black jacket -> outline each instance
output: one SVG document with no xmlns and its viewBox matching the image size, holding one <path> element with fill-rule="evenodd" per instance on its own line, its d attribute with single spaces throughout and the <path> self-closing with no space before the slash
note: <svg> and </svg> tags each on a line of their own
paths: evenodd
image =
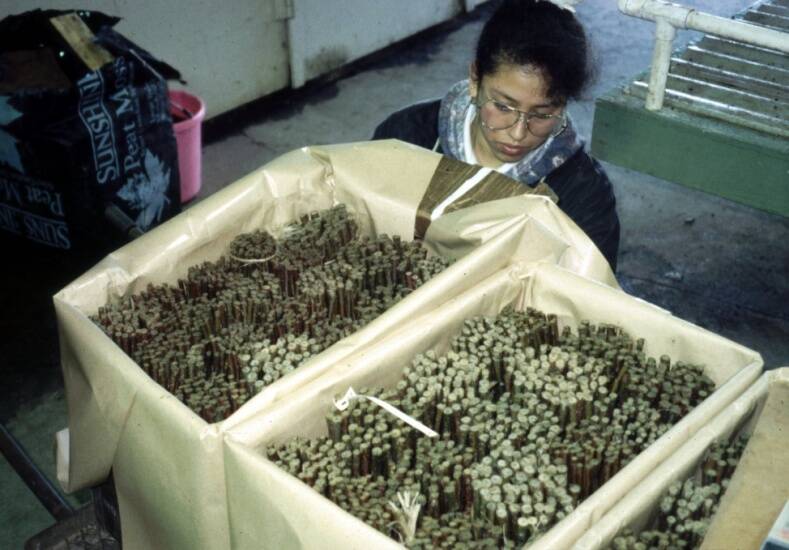
<svg viewBox="0 0 789 550">
<path fill-rule="evenodd" d="M 598 162 L 581 149 L 547 176 L 545 181 L 559 197 L 558 205 L 590 238 L 597 246 L 608 261 L 612 269 L 616 270 L 620 231 L 619 220 L 616 211 L 616 202 L 610 181 Z M 412 105 L 392 114 L 376 128 L 373 139 L 397 139 L 430 149 L 434 147 L 438 137 L 438 116 L 441 100 L 433 100 Z"/>
</svg>

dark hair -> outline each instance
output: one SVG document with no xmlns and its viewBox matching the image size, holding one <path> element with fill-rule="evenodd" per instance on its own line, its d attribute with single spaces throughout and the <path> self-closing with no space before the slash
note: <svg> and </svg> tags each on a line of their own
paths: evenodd
<svg viewBox="0 0 789 550">
<path fill-rule="evenodd" d="M 548 97 L 561 101 L 578 99 L 592 74 L 586 35 L 582 26 L 573 13 L 544 0 L 504 0 L 484 26 L 478 41 L 475 62 L 478 80 L 493 73 L 503 64 L 512 64 L 520 66 L 531 66 L 541 71 L 547 81 Z"/>
</svg>

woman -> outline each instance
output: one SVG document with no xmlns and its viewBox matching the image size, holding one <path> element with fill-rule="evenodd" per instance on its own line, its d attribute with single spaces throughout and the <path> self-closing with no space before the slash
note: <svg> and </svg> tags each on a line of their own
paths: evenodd
<svg viewBox="0 0 789 550">
<path fill-rule="evenodd" d="M 504 0 L 484 26 L 478 42 L 475 59 L 470 68 L 470 78 L 453 86 L 444 98 L 415 104 L 391 115 L 376 129 L 373 139 L 394 138 L 435 150 L 453 158 L 495 169 L 532 187 L 543 179 L 559 197 L 558 205 L 596 244 L 615 272 L 619 239 L 619 225 L 612 186 L 599 164 L 587 154 L 566 110 L 567 102 L 580 96 L 590 77 L 589 57 L 585 33 L 572 11 L 545 0 Z"/>
</svg>

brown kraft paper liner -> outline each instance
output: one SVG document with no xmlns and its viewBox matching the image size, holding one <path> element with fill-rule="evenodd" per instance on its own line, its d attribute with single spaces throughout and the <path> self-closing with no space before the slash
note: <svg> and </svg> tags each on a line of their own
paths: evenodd
<svg viewBox="0 0 789 550">
<path fill-rule="evenodd" d="M 431 216 L 438 205 L 448 198 L 465 182 L 479 172 L 482 167 L 473 165 L 444 156 L 441 159 L 418 207 L 414 236 L 417 240 L 424 238 L 431 223 Z M 545 182 L 541 180 L 534 189 L 493 170 L 481 182 L 447 206 L 443 213 L 448 213 L 474 205 L 499 199 L 525 195 L 535 195 L 548 197 L 554 204 L 559 199 Z"/>
</svg>

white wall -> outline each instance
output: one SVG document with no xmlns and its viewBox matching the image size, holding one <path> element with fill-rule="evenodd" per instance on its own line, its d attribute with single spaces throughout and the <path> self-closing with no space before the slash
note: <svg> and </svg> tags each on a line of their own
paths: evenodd
<svg viewBox="0 0 789 550">
<path fill-rule="evenodd" d="M 277 20 L 280 2 L 273 0 L 230 0 L 223 2 L 211 0 L 90 0 L 79 2 L 72 0 L 0 0 L 0 18 L 35 8 L 70 9 L 75 8 L 95 10 L 124 18 L 115 28 L 123 35 L 179 70 L 187 82 L 186 88 L 200 96 L 206 102 L 207 118 L 290 85 L 285 20 Z"/>
<path fill-rule="evenodd" d="M 182 74 L 187 82 L 186 87 L 205 99 L 209 117 L 288 86 L 289 80 L 285 20 L 277 20 L 276 3 L 269 0 L 231 0 L 220 2 L 213 0 L 115 0 L 117 14 L 125 19 L 117 26 L 118 30 L 132 40 L 173 64 Z"/>
<path fill-rule="evenodd" d="M 313 78 L 454 16 L 462 10 L 472 8 L 483 0 L 227 0 L 85 0 L 76 3 L 72 0 L 0 0 L 0 18 L 35 8 L 71 9 L 75 8 L 99 11 L 123 18 L 116 28 L 123 35 L 179 70 L 187 82 L 186 88 L 206 101 L 207 118 L 289 86 L 298 87 Z"/>
<path fill-rule="evenodd" d="M 289 25 L 290 60 L 294 87 L 300 86 L 309 80 L 434 25 L 450 19 L 466 8 L 457 0 L 332 0 L 294 0 L 294 15 Z"/>
</svg>

